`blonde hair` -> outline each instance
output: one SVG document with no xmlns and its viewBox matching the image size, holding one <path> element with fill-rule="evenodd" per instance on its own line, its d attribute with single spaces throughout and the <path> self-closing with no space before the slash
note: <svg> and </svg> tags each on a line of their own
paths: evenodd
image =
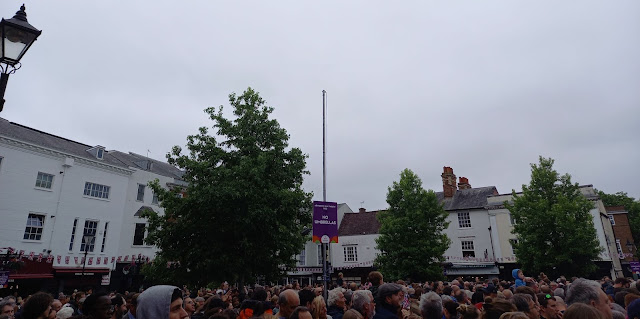
<svg viewBox="0 0 640 319">
<path fill-rule="evenodd" d="M 320 317 L 321 310 L 320 312 L 320 310 L 323 306 L 326 309 L 326 304 L 322 296 L 318 296 L 313 299 L 313 300 L 311 304 L 311 310 L 312 318 L 315 319 L 326 319 L 326 311 L 324 317 Z"/>
<path fill-rule="evenodd" d="M 480 316 L 480 312 L 475 306 L 471 305 L 461 304 L 457 309 L 458 314 L 460 315 L 458 319 L 478 319 Z"/>
<path fill-rule="evenodd" d="M 529 318 L 525 313 L 521 312 L 506 312 L 502 314 L 499 319 L 527 319 Z"/>
</svg>

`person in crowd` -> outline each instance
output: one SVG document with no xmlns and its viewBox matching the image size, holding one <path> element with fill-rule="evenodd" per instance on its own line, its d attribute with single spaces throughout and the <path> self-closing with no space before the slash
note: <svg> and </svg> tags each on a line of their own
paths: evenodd
<svg viewBox="0 0 640 319">
<path fill-rule="evenodd" d="M 512 272 L 512 276 L 515 280 L 515 288 L 517 288 L 521 286 L 525 286 L 525 277 L 521 269 L 514 269 Z"/>
<path fill-rule="evenodd" d="M 571 306 L 576 303 L 581 303 L 586 304 L 599 310 L 606 319 L 612 319 L 612 312 L 610 300 L 602 289 L 600 284 L 595 281 L 582 278 L 578 278 L 571 283 L 566 293 L 566 299 L 565 301 L 568 306 L 567 312 Z"/>
<path fill-rule="evenodd" d="M 411 294 L 410 292 L 409 299 L 409 308 L 411 313 L 420 316 L 421 314 L 420 310 L 419 303 L 420 298 L 423 293 L 423 292 L 422 288 L 418 287 L 419 288 L 415 288 L 414 292 Z"/>
<path fill-rule="evenodd" d="M 313 319 L 327 319 L 327 309 L 326 304 L 322 296 L 318 296 L 313 300 L 312 305 L 311 313 Z"/>
<path fill-rule="evenodd" d="M 344 283 L 343 276 L 344 276 L 342 272 L 339 272 L 338 275 L 338 277 L 336 281 L 337 287 L 343 287 Z"/>
<path fill-rule="evenodd" d="M 343 316 L 343 319 L 364 319 L 362 315 L 357 311 L 353 309 L 348 309 Z"/>
<path fill-rule="evenodd" d="M 630 287 L 631 282 L 629 279 L 621 277 L 622 278 L 618 278 L 614 281 L 614 285 L 609 287 L 606 291 L 608 295 L 615 296 L 616 293 L 622 291 L 622 290 Z"/>
<path fill-rule="evenodd" d="M 630 293 L 625 296 L 624 304 L 625 308 L 633 301 L 637 299 L 640 299 L 640 295 L 635 293 Z"/>
<path fill-rule="evenodd" d="M 61 301 L 57 299 L 54 299 L 51 305 L 53 310 L 57 312 L 56 313 L 61 309 L 63 305 Z"/>
<path fill-rule="evenodd" d="M 292 289 L 288 289 L 281 292 L 279 296 L 278 302 L 279 310 L 277 314 L 279 318 L 289 318 L 293 312 L 300 304 L 300 299 L 298 295 L 298 291 Z M 326 316 L 326 310 L 325 313 Z"/>
<path fill-rule="evenodd" d="M 375 306 L 376 306 L 374 300 L 372 293 L 368 290 L 358 290 L 354 292 L 352 299 L 352 306 L 351 310 L 357 311 L 365 319 L 373 319 L 376 313 Z"/>
<path fill-rule="evenodd" d="M 482 291 L 484 296 L 483 298 L 485 299 L 489 297 L 493 299 L 497 298 L 498 293 L 498 289 L 492 284 L 488 284 L 487 287 L 483 288 Z"/>
<path fill-rule="evenodd" d="M 636 299 L 630 303 L 629 304 L 626 308 L 627 312 L 627 317 L 630 319 L 640 319 L 640 299 Z"/>
<path fill-rule="evenodd" d="M 525 313 L 521 312 L 506 312 L 501 315 L 499 319 L 527 319 L 529 318 Z"/>
<path fill-rule="evenodd" d="M 511 290 L 510 289 L 506 289 L 502 291 L 503 296 L 505 300 L 510 300 L 512 298 L 513 294 Z"/>
<path fill-rule="evenodd" d="M 16 304 L 13 300 L 8 298 L 4 298 L 0 303 L 0 315 L 5 315 L 11 317 L 9 318 L 13 318 L 15 314 L 15 308 Z"/>
<path fill-rule="evenodd" d="M 112 305 L 114 306 L 114 310 L 113 317 L 115 319 L 122 319 L 125 315 L 127 311 L 127 304 L 125 299 L 123 295 L 119 294 L 116 294 L 111 300 Z"/>
<path fill-rule="evenodd" d="M 86 297 L 82 305 L 83 315 L 91 319 L 111 319 L 113 316 L 115 310 L 112 304 L 111 298 L 109 298 L 108 294 L 104 292 L 99 292 Z"/>
<path fill-rule="evenodd" d="M 376 311 L 375 319 L 397 319 L 404 297 L 403 286 L 393 283 L 387 283 L 379 286 L 377 290 Z"/>
<path fill-rule="evenodd" d="M 38 292 L 30 296 L 25 302 L 22 310 L 21 317 L 23 319 L 54 319 L 56 315 L 55 311 L 52 309 L 51 304 L 53 300 L 53 297 L 47 293 L 42 292 Z"/>
<path fill-rule="evenodd" d="M 596 308 L 585 303 L 577 302 L 570 305 L 567 309 L 562 319 L 604 319 L 607 317 L 603 313 Z"/>
<path fill-rule="evenodd" d="M 550 294 L 541 293 L 537 295 L 538 302 L 540 306 L 540 317 L 547 319 L 560 319 L 560 314 L 557 307 L 557 303 L 554 297 Z"/>
<path fill-rule="evenodd" d="M 189 317 L 187 313 L 183 308 L 182 291 L 175 286 L 161 285 L 150 287 L 140 294 L 137 300 L 136 319 L 181 319 Z"/>
<path fill-rule="evenodd" d="M 559 317 L 562 318 L 563 315 L 566 310 L 567 307 L 563 299 L 563 298 L 556 296 L 554 298 L 556 301 L 556 309 L 557 307 Z"/>
<path fill-rule="evenodd" d="M 197 296 L 199 297 L 196 297 L 194 301 L 195 301 L 196 305 L 196 311 L 198 311 L 202 310 L 205 302 L 205 299 L 201 296 Z"/>
<path fill-rule="evenodd" d="M 422 295 L 420 301 L 420 305 L 421 315 L 423 319 L 439 319 L 443 318 L 443 307 L 442 298 L 435 292 L 429 292 Z"/>
<path fill-rule="evenodd" d="M 460 304 L 456 310 L 459 315 L 459 319 L 479 319 L 481 315 L 481 312 L 475 306 L 471 305 L 464 304 Z"/>
<path fill-rule="evenodd" d="M 379 303 L 377 293 L 380 286 L 383 282 L 383 276 L 380 272 L 376 271 L 373 271 L 368 274 L 368 281 L 371 282 L 371 286 L 369 289 L 372 293 L 375 299 L 376 299 L 376 303 Z"/>
<path fill-rule="evenodd" d="M 540 319 L 540 314 L 538 310 L 538 306 L 531 296 L 526 294 L 515 293 L 511 299 L 511 302 L 516 306 L 517 310 L 524 313 L 531 319 Z"/>
<path fill-rule="evenodd" d="M 489 299 L 484 303 L 483 308 L 482 319 L 499 319 L 501 315 L 507 312 L 513 312 L 518 311 L 515 305 L 508 301 L 499 299 L 493 300 Z"/>
<path fill-rule="evenodd" d="M 62 307 L 56 314 L 56 319 L 67 319 L 73 316 L 74 310 L 72 307 L 68 306 L 66 307 Z"/>
<path fill-rule="evenodd" d="M 126 314 L 121 318 L 123 319 L 136 319 L 136 315 L 137 299 L 139 297 L 140 293 L 134 293 L 127 304 L 128 310 Z"/>
<path fill-rule="evenodd" d="M 300 303 L 300 305 L 306 307 L 307 309 L 311 309 L 311 304 L 313 300 L 316 296 L 314 292 L 310 289 L 306 288 L 299 291 L 298 292 Z"/>
<path fill-rule="evenodd" d="M 342 319 L 342 317 L 346 308 L 346 300 L 343 293 L 342 288 L 336 288 L 329 291 L 327 302 L 328 306 L 327 310 L 327 314 L 333 319 Z"/>
<path fill-rule="evenodd" d="M 184 305 L 183 306 L 185 310 L 189 316 L 190 318 L 195 312 L 195 301 L 188 296 L 185 296 L 183 301 Z M 128 318 L 124 318 L 122 319 L 126 319 Z"/>
<path fill-rule="evenodd" d="M 304 306 L 298 306 L 300 307 L 296 307 L 289 318 L 290 319 L 312 319 L 311 313 L 310 312 L 308 308 Z"/>
<path fill-rule="evenodd" d="M 445 319 L 457 319 L 457 311 L 458 303 L 452 300 L 447 300 L 442 302 L 443 314 Z"/>
</svg>

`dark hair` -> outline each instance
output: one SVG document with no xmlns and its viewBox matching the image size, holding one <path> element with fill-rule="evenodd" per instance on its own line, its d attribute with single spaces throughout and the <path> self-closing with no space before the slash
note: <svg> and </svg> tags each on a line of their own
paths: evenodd
<svg viewBox="0 0 640 319">
<path fill-rule="evenodd" d="M 83 304 L 82 311 L 83 309 L 83 314 L 87 315 L 91 315 L 92 314 L 96 311 L 96 307 L 98 299 L 102 297 L 108 297 L 107 293 L 103 292 L 100 292 L 92 294 L 90 296 L 86 298 Z"/>
<path fill-rule="evenodd" d="M 528 313 L 531 311 L 529 304 L 529 301 L 533 301 L 533 299 L 527 294 L 526 294 L 517 293 L 512 296 L 511 301 L 516 307 L 517 307 L 518 311 Z"/>
<path fill-rule="evenodd" d="M 453 290 L 452 287 L 448 286 L 447 286 L 443 289 L 442 293 L 443 295 L 450 296 Z"/>
<path fill-rule="evenodd" d="M 267 297 L 267 293 L 265 289 L 261 287 L 259 287 L 254 290 L 254 291 L 251 299 L 261 301 L 265 301 Z"/>
<path fill-rule="evenodd" d="M 447 310 L 449 313 L 451 318 L 456 318 L 457 316 L 457 311 L 458 303 L 457 303 L 452 300 L 447 300 L 443 302 L 443 308 Z"/>
<path fill-rule="evenodd" d="M 535 292 L 534 289 L 528 286 L 520 286 L 515 289 L 514 294 L 518 294 L 519 293 L 523 294 L 527 294 L 531 296 L 533 298 L 531 299 L 536 298 Z"/>
<path fill-rule="evenodd" d="M 600 311 L 594 307 L 583 303 L 578 302 L 573 304 L 568 307 L 563 316 L 563 318 L 572 319 L 599 319 L 604 317 Z"/>
<path fill-rule="evenodd" d="M 111 299 L 112 305 L 116 306 L 120 306 L 124 304 L 125 300 L 123 295 L 119 294 L 117 294 L 112 298 Z"/>
<path fill-rule="evenodd" d="M 175 288 L 173 291 L 171 298 L 171 302 L 172 302 L 180 298 L 182 298 L 182 292 L 179 288 Z"/>
<path fill-rule="evenodd" d="M 549 300 L 555 300 L 554 296 L 552 294 L 544 293 L 539 293 L 536 295 L 538 301 L 541 306 L 546 308 Z M 549 298 L 546 297 L 549 296 Z"/>
<path fill-rule="evenodd" d="M 299 313 L 302 312 L 310 312 L 310 311 L 307 307 L 303 306 L 299 306 L 297 307 L 296 307 L 289 318 L 290 319 L 299 319 Z"/>
<path fill-rule="evenodd" d="M 374 285 L 379 285 L 382 283 L 383 277 L 381 273 L 377 271 L 373 271 L 369 273 L 368 278 L 370 282 Z"/>
<path fill-rule="evenodd" d="M 43 292 L 38 292 L 27 299 L 23 307 L 22 314 L 22 318 L 27 319 L 35 319 L 37 318 L 48 309 L 52 302 L 53 298 L 50 294 Z"/>
<path fill-rule="evenodd" d="M 499 319 L 503 313 L 508 312 L 517 311 L 517 307 L 508 301 L 500 299 L 497 299 L 492 302 L 488 302 L 484 304 L 484 312 L 483 319 Z"/>
<path fill-rule="evenodd" d="M 484 295 L 482 292 L 478 291 L 477 291 L 472 294 L 471 302 L 474 304 L 480 303 L 484 301 Z"/>
</svg>

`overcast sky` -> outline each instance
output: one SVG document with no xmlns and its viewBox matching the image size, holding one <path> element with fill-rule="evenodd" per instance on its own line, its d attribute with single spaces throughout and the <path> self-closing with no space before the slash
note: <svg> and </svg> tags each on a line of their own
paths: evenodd
<svg viewBox="0 0 640 319">
<path fill-rule="evenodd" d="M 274 116 L 291 135 L 290 143 L 309 155 L 305 190 L 314 192 L 314 199 L 322 200 L 322 89 L 328 91 L 328 201 L 346 202 L 355 211 L 362 205 L 369 210 L 386 208 L 387 187 L 408 167 L 422 178 L 424 188 L 442 191 L 442 166 L 452 166 L 456 175 L 468 177 L 472 187 L 495 186 L 504 194 L 530 181 L 530 165 L 541 155 L 554 158 L 557 171 L 572 174 L 573 181 L 609 192 L 623 191 L 640 198 L 640 1 L 313 1 L 25 1 L 29 22 L 44 32 L 22 60 L 24 66 L 9 79 L 2 118 L 90 145 L 145 154 L 162 161 L 172 146 L 185 144 L 187 135 L 197 133 L 197 127 L 213 125 L 202 110 L 210 106 L 228 105 L 228 94 L 254 87 L 275 109 Z M 23 1 L 1 0 L 0 15 L 11 18 Z"/>
</svg>

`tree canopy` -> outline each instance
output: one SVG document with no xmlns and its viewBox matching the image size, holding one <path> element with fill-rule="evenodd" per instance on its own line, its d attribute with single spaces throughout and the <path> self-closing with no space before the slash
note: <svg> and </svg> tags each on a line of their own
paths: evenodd
<svg viewBox="0 0 640 319">
<path fill-rule="evenodd" d="M 590 211 L 594 206 L 580 191 L 578 184 L 572 184 L 570 174 L 561 175 L 553 169 L 554 159 L 539 157 L 539 164 L 531 164 L 531 182 L 527 185 L 523 185 L 522 193 L 518 194 L 513 190 L 513 203 L 504 203 L 516 221 L 513 231 L 518 240 L 514 245 L 516 249 L 516 256 L 524 271 L 531 273 L 544 272 L 554 278 L 560 275 L 573 276 L 587 276 L 597 269 L 593 260 L 597 260 L 602 249 L 599 244 L 595 227 Z"/>
<path fill-rule="evenodd" d="M 211 282 L 227 280 L 279 279 L 286 267 L 295 265 L 294 256 L 300 252 L 307 237 L 301 234 L 303 228 L 311 223 L 311 194 L 303 191 L 301 187 L 306 170 L 306 155 L 298 148 L 290 148 L 288 144 L 289 136 L 276 120 L 270 118 L 273 108 L 265 105 L 264 101 L 254 89 L 248 88 L 242 95 L 230 94 L 228 99 L 234 114 L 230 120 L 224 116 L 222 106 L 204 110 L 214 123 L 215 135 L 209 135 L 208 127 L 200 127 L 198 134 L 187 136 L 187 155 L 176 145 L 167 156 L 168 162 L 184 170 L 183 185 L 160 185 L 157 181 L 150 184 L 165 210 L 163 216 L 149 211 L 145 215 L 149 221 L 149 231 L 146 241 L 160 249 L 154 265 L 145 270 L 151 279 L 203 286 Z M 171 263 L 171 271 L 167 271 L 167 262 Z"/>
<path fill-rule="evenodd" d="M 446 220 L 448 215 L 432 190 L 428 191 L 422 188 L 422 183 L 419 177 L 409 169 L 404 169 L 400 175 L 400 180 L 388 188 L 387 199 L 390 208 L 386 211 L 380 212 L 377 216 L 381 224 L 380 235 L 376 240 L 377 246 L 381 253 L 377 256 L 375 263 L 386 277 L 394 279 L 405 279 L 409 278 L 414 281 L 436 280 L 443 277 L 443 271 L 444 253 L 448 248 L 451 242 L 443 232 L 449 224 Z"/>
</svg>

